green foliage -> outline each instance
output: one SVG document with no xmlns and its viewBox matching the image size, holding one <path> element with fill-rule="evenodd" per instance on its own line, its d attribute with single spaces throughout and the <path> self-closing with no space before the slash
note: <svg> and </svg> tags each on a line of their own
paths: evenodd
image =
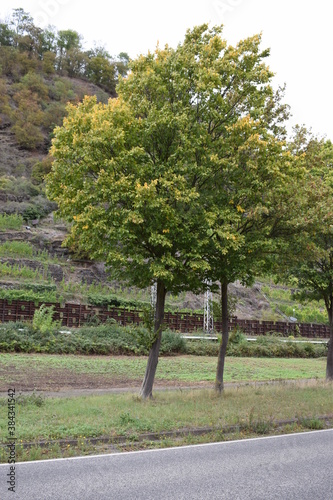
<svg viewBox="0 0 333 500">
<path fill-rule="evenodd" d="M 18 9 L 14 9 L 8 23 L 0 23 L 0 47 L 2 59 L 2 73 L 21 81 L 25 86 L 46 100 L 47 94 L 47 87 L 39 73 L 44 72 L 48 77 L 56 73 L 64 76 L 85 78 L 106 89 L 109 93 L 114 94 L 117 80 L 119 75 L 125 76 L 127 72 L 129 59 L 127 53 L 122 53 L 116 58 L 112 58 L 103 47 L 86 50 L 82 47 L 82 36 L 74 30 L 69 29 L 56 32 L 54 28 L 41 29 L 35 26 L 33 18 L 22 9 L 20 19 L 29 19 L 23 23 L 15 18 Z"/>
<path fill-rule="evenodd" d="M 77 102 L 87 95 L 96 94 L 99 101 L 107 102 L 111 95 L 115 95 L 115 88 L 120 75 L 125 76 L 128 70 L 128 59 L 111 57 L 105 49 L 87 50 L 81 44 L 82 36 L 73 30 L 61 30 L 57 32 L 53 27 L 42 29 L 34 25 L 34 19 L 22 9 L 20 16 L 29 20 L 24 23 L 18 21 L 15 8 L 6 22 L 0 23 L 0 108 L 1 120 L 8 124 L 18 146 L 31 151 L 38 151 L 45 154 L 50 144 L 54 127 L 61 125 L 66 114 L 65 105 L 69 102 Z M 35 170 L 35 180 L 39 183 L 45 172 L 43 167 Z M 15 167 L 3 161 L 6 171 L 13 171 Z"/>
<path fill-rule="evenodd" d="M 147 307 L 147 302 L 139 301 L 140 300 L 125 299 L 117 296 L 113 294 L 108 294 L 94 293 L 88 292 L 87 297 L 88 303 L 95 306 L 100 307 L 121 307 L 136 308 L 141 309 Z"/>
<path fill-rule="evenodd" d="M 0 263 L 0 273 L 2 276 L 6 276 L 14 278 L 20 278 L 24 280 L 35 280 L 40 281 L 47 280 L 48 278 L 47 268 L 41 271 L 37 269 L 32 269 L 26 266 L 22 266 L 18 264 L 14 265 L 11 265 L 5 262 L 6 263 Z"/>
<path fill-rule="evenodd" d="M 36 304 L 43 303 L 54 303 L 61 302 L 61 298 L 57 292 L 53 287 L 53 285 L 49 286 L 53 289 L 44 289 L 48 285 L 43 285 L 43 290 L 38 289 L 37 284 L 31 285 L 26 284 L 24 288 L 15 290 L 9 289 L 0 289 L 0 298 L 8 300 L 10 302 L 14 300 L 32 301 Z"/>
<path fill-rule="evenodd" d="M 51 255 L 45 250 L 39 250 L 34 247 L 30 242 L 24 241 L 11 241 L 7 240 L 0 244 L 0 256 L 2 257 L 21 258 L 25 258 L 31 260 L 39 261 L 43 266 L 46 269 L 45 263 L 54 263 L 58 264 L 62 261 L 56 257 Z M 30 285 L 33 287 L 36 285 L 32 284 Z M 53 284 L 52 287 L 56 287 Z"/>
<path fill-rule="evenodd" d="M 234 329 L 233 329 L 229 337 L 229 343 L 234 344 L 238 344 L 242 342 L 246 341 L 246 337 L 240 328 L 236 328 Z"/>
<path fill-rule="evenodd" d="M 0 244 L 0 256 L 5 257 L 9 256 L 14 257 L 19 257 L 32 258 L 34 254 L 34 248 L 29 242 L 21 241 L 6 241 Z"/>
<path fill-rule="evenodd" d="M 17 404 L 21 406 L 31 406 L 42 407 L 45 403 L 45 398 L 46 397 L 41 394 L 37 394 L 34 390 L 33 393 L 29 395 L 24 395 L 19 393 L 16 398 L 16 404 Z"/>
<path fill-rule="evenodd" d="M 273 288 L 265 285 L 262 290 L 270 302 L 272 308 L 275 309 L 277 308 L 288 317 L 296 317 L 299 323 L 309 323 L 328 324 L 327 312 L 325 310 L 325 305 L 323 301 L 311 301 L 309 300 L 307 304 L 302 304 L 297 298 L 297 293 L 295 293 L 295 289 L 279 288 Z"/>
<path fill-rule="evenodd" d="M 301 216 L 295 221 L 297 226 L 303 229 L 300 237 L 290 238 L 290 250 L 282 261 L 284 279 L 291 277 L 296 281 L 297 297 L 301 302 L 322 301 L 325 305 L 331 333 L 330 345 L 327 352 L 327 359 L 326 376 L 327 380 L 333 380 L 333 345 L 332 341 L 333 331 L 333 214 L 332 210 L 333 180 L 332 172 L 333 152 L 333 145 L 331 141 L 315 137 L 303 127 L 295 127 L 294 136 L 289 146 L 293 153 L 297 155 L 306 173 L 306 186 Z"/>
<path fill-rule="evenodd" d="M 163 332 L 161 345 L 160 352 L 163 355 L 186 354 L 187 350 L 186 343 L 184 339 L 177 333 L 170 331 L 172 330 L 167 330 Z"/>
<path fill-rule="evenodd" d="M 301 418 L 300 420 L 300 424 L 304 427 L 308 429 L 315 430 L 321 430 L 325 428 L 324 422 L 321 420 L 317 418 Z"/>
<path fill-rule="evenodd" d="M 21 230 L 22 228 L 23 222 L 23 218 L 19 215 L 15 214 L 11 215 L 4 214 L 0 214 L 0 231 L 11 230 Z"/>
<path fill-rule="evenodd" d="M 31 220 L 34 220 L 42 218 L 46 214 L 37 207 L 35 206 L 28 206 L 22 213 L 23 219 L 27 222 Z"/>
<path fill-rule="evenodd" d="M 43 196 L 41 188 L 35 184 L 25 176 L 17 177 L 5 175 L 1 177 L 0 184 L 0 193 L 6 195 L 7 202 L 2 205 L 2 210 L 8 215 L 14 216 L 17 215 L 21 216 L 26 221 L 42 218 L 51 212 L 55 208 L 55 204 L 49 201 Z M 27 167 L 23 165 L 23 171 Z"/>
<path fill-rule="evenodd" d="M 289 317 L 296 315 L 298 322 L 303 323 L 309 323 L 328 324 L 328 320 L 327 313 L 314 302 L 310 302 L 309 304 L 305 305 L 300 305 L 297 309 L 293 306 L 281 305 L 279 307 L 284 314 Z"/>
<path fill-rule="evenodd" d="M 31 178 L 34 183 L 38 185 L 42 183 L 44 179 L 45 176 L 50 172 L 52 164 L 52 160 L 48 155 L 47 157 L 33 165 L 31 174 Z M 52 112 L 52 116 L 54 117 L 54 109 Z M 64 115 L 62 114 L 61 120 L 62 119 Z M 56 123 L 55 125 L 59 125 L 59 123 Z"/>
<path fill-rule="evenodd" d="M 229 252 L 238 251 L 235 268 L 243 264 L 242 279 L 251 274 L 249 268 L 250 256 L 258 256 L 260 228 L 244 248 L 245 229 L 259 222 L 261 227 L 268 208 L 263 206 L 263 192 L 267 198 L 267 205 L 271 203 L 270 195 L 276 187 L 283 192 L 282 181 L 288 173 L 282 146 L 271 133 L 269 120 L 258 118 L 272 102 L 273 94 L 269 84 L 272 74 L 263 62 L 269 51 L 260 51 L 260 35 L 250 38 L 233 48 L 221 38 L 222 28 L 203 25 L 186 32 L 185 41 L 175 49 L 165 48 L 131 62 L 131 75 L 117 87 L 119 98 L 104 106 L 88 97 L 79 106 L 68 106 L 68 118 L 62 127 L 56 129 L 51 153 L 54 159 L 53 168 L 46 180 L 48 195 L 58 203 L 60 215 L 72 224 L 67 244 L 79 246 L 92 257 L 105 260 L 116 277 L 145 288 L 155 281 L 161 282 L 170 293 L 177 293 L 186 289 L 199 290 L 208 272 L 214 273 L 214 281 L 222 277 L 214 272 L 218 268 L 215 257 L 209 262 L 213 244 L 219 259 L 222 254 L 227 260 L 218 269 L 231 269 Z M 228 123 L 218 120 L 221 115 L 228 117 Z M 114 210 L 120 203 L 122 211 Z M 244 199 L 249 200 L 249 206 L 244 205 Z"/>
<path fill-rule="evenodd" d="M 293 343 L 295 342 L 282 342 L 275 336 L 261 336 L 257 337 L 256 341 L 246 341 L 245 336 L 241 332 L 237 332 L 238 341 L 234 342 L 228 342 L 227 352 L 227 356 L 238 357 L 257 357 L 280 358 L 313 358 L 324 357 L 327 353 L 327 344 Z M 217 356 L 219 347 L 217 342 L 202 340 L 186 340 L 186 352 L 189 354 L 204 356 Z"/>
<path fill-rule="evenodd" d="M 58 324 L 52 320 L 53 311 L 44 309 L 36 311 L 36 327 L 23 323 L 6 323 L 0 326 L 0 350 L 4 352 L 31 352 L 67 354 L 86 354 L 143 355 L 149 353 L 145 341 L 145 335 L 147 331 L 142 327 L 123 327 L 115 323 L 111 323 L 95 326 L 85 326 L 69 332 L 60 333 Z M 186 352 L 186 345 L 184 339 L 174 332 L 166 331 L 162 337 L 161 353 L 166 356 Z"/>
<path fill-rule="evenodd" d="M 237 296 L 230 293 L 228 293 L 228 316 L 229 318 L 235 315 L 235 313 L 237 306 L 238 300 Z M 222 319 L 222 311 L 221 300 L 214 300 L 212 301 L 213 313 L 214 321 L 221 321 Z"/>
<path fill-rule="evenodd" d="M 15 93 L 13 98 L 16 104 L 16 108 L 12 110 L 11 117 L 14 122 L 12 129 L 15 135 L 16 140 L 19 145 L 27 149 L 32 150 L 39 146 L 43 143 L 44 139 L 43 135 L 40 129 L 43 115 L 42 110 L 39 104 L 37 95 L 28 89 L 24 89 Z"/>
<path fill-rule="evenodd" d="M 0 188 L 2 193 L 8 194 L 12 194 L 21 198 L 22 199 L 28 199 L 28 197 L 34 197 L 40 195 L 40 189 L 36 186 L 27 178 L 23 176 L 22 177 L 6 176 L 2 176 L 0 182 Z"/>
<path fill-rule="evenodd" d="M 42 333 L 42 334 L 55 332 L 57 330 L 61 327 L 61 321 L 57 321 L 53 320 L 54 310 L 54 306 L 47 306 L 43 303 L 38 310 L 35 310 L 34 316 L 32 322 L 33 329 Z"/>
</svg>

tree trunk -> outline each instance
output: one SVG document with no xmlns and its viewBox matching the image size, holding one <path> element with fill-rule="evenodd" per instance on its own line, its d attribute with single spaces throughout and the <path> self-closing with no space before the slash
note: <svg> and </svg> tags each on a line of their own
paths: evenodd
<svg viewBox="0 0 333 500">
<path fill-rule="evenodd" d="M 333 316 L 332 305 L 331 305 L 329 309 L 328 310 L 329 321 L 330 335 L 328 351 L 327 358 L 326 375 L 326 379 L 329 380 L 333 380 Z M 331 304 L 332 304 L 332 300 L 331 299 Z"/>
<path fill-rule="evenodd" d="M 150 349 L 145 375 L 143 382 L 141 387 L 140 394 L 143 399 L 150 398 L 152 397 L 152 392 L 155 375 L 157 367 L 160 347 L 162 335 L 162 325 L 164 317 L 165 299 L 166 294 L 166 290 L 163 283 L 157 281 L 157 288 L 156 309 L 154 327 L 155 339 Z"/>
<path fill-rule="evenodd" d="M 228 282 L 222 282 L 221 285 L 222 326 L 222 338 L 219 351 L 216 377 L 215 388 L 218 392 L 222 393 L 224 386 L 223 378 L 224 370 L 224 364 L 225 360 L 228 341 L 229 337 L 228 324 Z"/>
</svg>

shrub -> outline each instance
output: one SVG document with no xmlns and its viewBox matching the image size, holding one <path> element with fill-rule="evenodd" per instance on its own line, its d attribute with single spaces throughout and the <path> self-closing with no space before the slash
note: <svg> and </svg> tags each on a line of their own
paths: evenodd
<svg viewBox="0 0 333 500">
<path fill-rule="evenodd" d="M 16 323 L 5 323 L 0 326 L 0 352 L 33 352 L 59 354 L 63 354 L 148 355 L 149 349 L 143 340 L 148 331 L 142 326 L 122 326 L 117 323 L 111 323 L 94 326 L 86 326 L 66 332 L 61 333 L 54 327 L 56 322 L 52 321 L 52 307 L 50 312 L 35 311 L 43 318 L 34 328 L 32 324 L 20 322 Z M 228 356 L 261 357 L 324 357 L 326 345 L 312 345 L 313 349 L 305 349 L 303 344 L 285 343 L 276 341 L 266 345 L 256 342 L 242 342 L 238 344 L 232 343 L 228 345 Z M 167 330 L 163 333 L 160 351 L 162 355 L 186 354 L 210 356 L 217 357 L 219 346 L 218 342 L 203 340 L 187 340 L 181 337 L 178 333 Z"/>
<path fill-rule="evenodd" d="M 191 340 L 186 340 L 186 353 L 188 354 L 202 356 L 217 356 L 219 349 L 219 342 L 204 340 L 205 339 Z"/>
<path fill-rule="evenodd" d="M 161 345 L 160 350 L 160 354 L 164 355 L 183 354 L 187 352 L 187 348 L 185 340 L 178 334 L 169 330 L 163 332 Z"/>
<path fill-rule="evenodd" d="M 246 337 L 242 330 L 237 327 L 231 332 L 229 339 L 229 343 L 234 344 L 238 344 L 242 342 L 246 341 Z"/>
<path fill-rule="evenodd" d="M 53 303 L 59 302 L 59 297 L 56 290 L 54 289 L 54 285 L 50 285 L 51 289 L 44 288 L 44 290 L 38 290 L 38 284 L 26 284 L 23 288 L 18 290 L 4 289 L 0 289 L 0 298 L 10 301 L 14 300 L 31 301 L 37 304 L 42 302 Z M 47 287 L 46 283 L 43 287 Z"/>
<path fill-rule="evenodd" d="M 52 160 L 50 156 L 48 156 L 45 158 L 41 160 L 43 161 L 39 161 L 33 165 L 32 169 L 31 176 L 32 181 L 36 184 L 40 184 L 44 181 L 44 177 L 50 172 L 52 164 Z"/>
<path fill-rule="evenodd" d="M 35 331 L 39 331 L 43 334 L 53 332 L 61 327 L 61 321 L 53 321 L 54 310 L 54 306 L 47 306 L 43 303 L 40 308 L 35 311 L 32 323 L 33 327 Z"/>
<path fill-rule="evenodd" d="M 147 303 L 142 301 L 136 300 L 130 300 L 121 298 L 112 294 L 104 295 L 106 294 L 92 293 L 88 293 L 87 298 L 89 304 L 99 307 L 125 307 L 143 309 L 147 307 Z"/>
</svg>

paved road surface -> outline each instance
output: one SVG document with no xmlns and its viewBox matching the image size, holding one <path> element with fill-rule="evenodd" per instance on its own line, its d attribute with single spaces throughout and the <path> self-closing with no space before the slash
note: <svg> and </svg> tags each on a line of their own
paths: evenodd
<svg viewBox="0 0 333 500">
<path fill-rule="evenodd" d="M 325 430 L 298 434 L 160 450 L 116 454 L 91 457 L 42 461 L 16 464 L 16 493 L 7 492 L 6 475 L 9 471 L 9 464 L 0 465 L 0 500 L 97 500 L 101 499 L 122 500 L 200 500 L 210 499 L 245 500 L 249 499 L 266 500 L 333 500 L 333 430 Z"/>
</svg>

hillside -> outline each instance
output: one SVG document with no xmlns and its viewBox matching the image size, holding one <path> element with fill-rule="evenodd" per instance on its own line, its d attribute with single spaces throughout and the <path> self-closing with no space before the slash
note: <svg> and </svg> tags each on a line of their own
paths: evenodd
<svg viewBox="0 0 333 500">
<path fill-rule="evenodd" d="M 22 9 L 14 9 L 9 20 L 0 22 L 0 213 L 13 214 L 21 214 L 26 222 L 47 216 L 56 207 L 44 197 L 43 179 L 50 169 L 52 160 L 48 155 L 54 128 L 62 123 L 68 103 L 76 104 L 82 100 L 85 95 L 95 95 L 98 102 L 106 103 L 109 98 L 116 95 L 116 86 L 119 76 L 126 74 L 129 58 L 124 52 L 118 56 L 112 56 L 102 47 L 84 48 L 81 35 L 73 30 L 57 31 L 53 28 L 41 29 L 34 25 L 34 19 Z"/>
<path fill-rule="evenodd" d="M 11 18 L 5 22 L 0 22 L 0 215 L 21 216 L 15 229 L 8 229 L 5 224 L 0 232 L 1 296 L 14 296 L 17 290 L 24 297 L 44 296 L 56 300 L 105 303 L 110 299 L 120 304 L 139 307 L 150 302 L 149 290 L 142 291 L 109 281 L 108 275 L 102 264 L 76 261 L 61 245 L 67 231 L 64 224 L 53 221 L 52 213 L 57 206 L 45 198 L 43 178 L 50 171 L 52 160 L 48 154 L 55 125 L 61 125 L 66 113 L 66 103 L 78 103 L 86 95 L 95 95 L 98 101 L 105 103 L 116 94 L 116 85 L 119 77 L 127 73 L 128 55 L 123 53 L 113 58 L 103 47 L 83 48 L 81 35 L 72 30 L 58 31 L 51 29 L 42 30 L 34 25 L 32 17 L 22 9 L 14 9 Z M 232 313 L 241 318 L 277 320 L 295 316 L 305 321 L 327 322 L 323 306 L 311 305 L 308 309 L 293 301 L 287 288 L 273 286 L 272 281 L 258 282 L 252 288 L 244 288 L 239 282 L 229 286 L 234 306 Z M 168 296 L 167 308 L 203 310 L 204 297 L 187 293 L 177 297 Z M 214 296 L 214 314 L 219 315 L 219 296 Z"/>
<path fill-rule="evenodd" d="M 61 245 L 68 229 L 62 222 L 53 220 L 52 214 L 34 227 L 26 229 L 24 223 L 15 229 L 7 229 L 0 226 L 0 297 L 4 298 L 52 302 L 92 303 L 96 305 L 114 305 L 140 309 L 150 304 L 150 289 L 141 290 L 111 281 L 103 263 L 79 260 Z M 230 286 L 230 294 L 233 305 L 231 313 L 239 318 L 275 321 L 287 320 L 291 316 L 296 316 L 299 321 L 304 322 L 327 323 L 324 306 L 316 303 L 304 306 L 292 299 L 289 287 L 275 285 L 272 280 L 258 281 L 251 287 L 245 288 L 238 281 Z M 191 293 L 184 293 L 177 296 L 167 295 L 167 310 L 191 310 L 203 313 L 204 295 L 195 295 Z M 218 306 L 219 298 L 216 294 L 213 299 L 215 317 L 219 315 Z"/>
</svg>

